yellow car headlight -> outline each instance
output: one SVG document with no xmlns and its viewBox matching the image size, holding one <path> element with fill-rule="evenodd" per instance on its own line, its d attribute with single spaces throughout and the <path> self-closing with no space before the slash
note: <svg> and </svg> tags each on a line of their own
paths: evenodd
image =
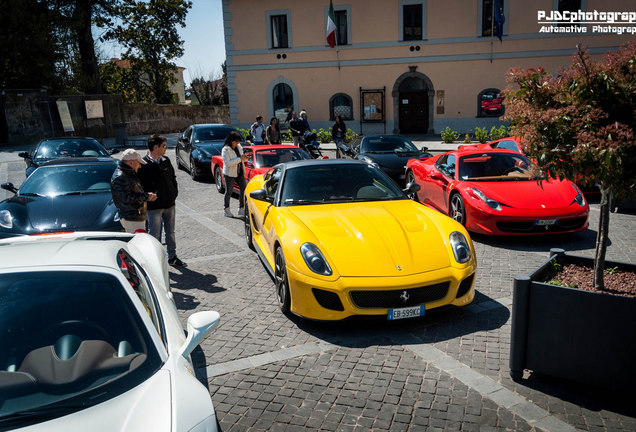
<svg viewBox="0 0 636 432">
<path fill-rule="evenodd" d="M 329 265 L 317 246 L 311 243 L 304 243 L 301 247 L 300 251 L 303 258 L 309 269 L 318 274 L 326 276 L 329 276 L 333 273 Z"/>
<path fill-rule="evenodd" d="M 455 259 L 458 263 L 464 263 L 468 262 L 471 258 L 471 252 L 470 247 L 466 238 L 462 233 L 455 231 L 450 234 L 449 238 L 454 255 Z"/>
</svg>

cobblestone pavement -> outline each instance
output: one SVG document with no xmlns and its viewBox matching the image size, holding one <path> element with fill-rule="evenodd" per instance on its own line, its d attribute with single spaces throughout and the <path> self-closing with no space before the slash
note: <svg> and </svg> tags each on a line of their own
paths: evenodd
<svg viewBox="0 0 636 432">
<path fill-rule="evenodd" d="M 223 217 L 222 198 L 211 181 L 193 182 L 185 171 L 178 171 L 179 193 L 177 204 L 177 251 L 189 267 L 170 270 L 173 293 L 183 320 L 197 310 L 213 309 L 221 312 L 221 324 L 193 355 L 200 379 L 208 384 L 223 431 L 306 431 L 543 430 L 558 431 L 583 430 L 636 431 L 636 410 L 633 400 L 526 372 L 520 384 L 511 380 L 508 367 L 513 275 L 528 274 L 548 257 L 549 248 L 557 247 L 586 256 L 593 256 L 599 212 L 597 204 L 592 204 L 590 230 L 571 236 L 504 238 L 473 237 L 478 260 L 475 302 L 468 307 L 431 311 L 425 318 L 392 322 L 381 319 L 322 324 L 283 316 L 277 307 L 273 283 L 255 253 L 248 250 L 244 239 L 242 220 Z M 611 214 L 608 259 L 636 263 L 636 214 Z M 0 154 L 0 182 L 11 181 L 18 185 L 24 180 L 24 164 L 16 152 Z M 236 211 L 239 202 L 233 198 L 231 210 Z M 10 195 L 0 189 L 0 199 Z M 174 160 L 173 149 L 167 153 Z"/>
</svg>

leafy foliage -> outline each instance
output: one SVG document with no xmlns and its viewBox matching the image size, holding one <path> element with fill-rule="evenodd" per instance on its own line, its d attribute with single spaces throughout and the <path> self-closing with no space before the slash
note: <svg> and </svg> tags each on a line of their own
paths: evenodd
<svg viewBox="0 0 636 432">
<path fill-rule="evenodd" d="M 485 127 L 476 127 L 475 130 L 475 139 L 479 141 L 480 143 L 484 143 L 488 142 L 489 135 L 488 132 Z"/>
<path fill-rule="evenodd" d="M 443 142 L 446 143 L 452 143 L 459 138 L 460 135 L 459 132 L 453 130 L 448 126 L 442 131 L 441 132 L 441 137 Z"/>
<path fill-rule="evenodd" d="M 466 133 L 464 138 L 463 143 L 470 144 L 472 141 L 472 135 L 470 133 Z"/>
<path fill-rule="evenodd" d="M 522 145 L 525 153 L 536 161 L 537 165 L 552 176 L 588 184 L 599 184 L 601 192 L 601 210 L 597 236 L 594 273 L 594 287 L 603 290 L 603 272 L 609 225 L 608 194 L 619 196 L 636 193 L 636 177 L 632 171 L 636 163 L 636 39 L 624 44 L 620 50 L 606 54 L 601 61 L 593 61 L 584 48 L 579 47 L 573 57 L 571 66 L 553 75 L 543 69 L 510 69 L 507 80 L 514 85 L 505 90 L 507 106 L 504 118 L 511 121 L 511 133 L 523 137 Z"/>
<path fill-rule="evenodd" d="M 317 131 L 314 129 L 312 132 L 316 133 L 318 141 L 321 143 L 328 143 L 332 141 L 332 137 L 330 132 L 326 131 L 322 128 L 321 128 Z"/>
<path fill-rule="evenodd" d="M 498 140 L 506 137 L 510 136 L 508 128 L 504 125 L 502 125 L 498 128 L 495 126 L 492 127 L 489 133 L 489 140 L 492 141 Z"/>
<path fill-rule="evenodd" d="M 111 9 L 114 15 L 122 21 L 106 20 L 102 21 L 102 25 L 111 26 L 103 35 L 101 39 L 115 41 L 125 48 L 122 58 L 130 62 L 130 73 L 121 77 L 131 81 L 123 83 L 122 87 L 136 86 L 143 94 L 150 93 L 153 103 L 170 103 L 174 100 L 169 85 L 177 81 L 173 74 L 177 67 L 170 60 L 183 55 L 183 43 L 178 34 L 176 26 L 184 27 L 187 13 L 192 4 L 189 0 L 156 0 L 144 1 L 126 0 Z"/>
</svg>

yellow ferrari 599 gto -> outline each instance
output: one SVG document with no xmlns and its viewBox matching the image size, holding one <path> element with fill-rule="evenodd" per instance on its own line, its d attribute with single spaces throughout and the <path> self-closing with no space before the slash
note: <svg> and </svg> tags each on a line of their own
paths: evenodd
<svg viewBox="0 0 636 432">
<path fill-rule="evenodd" d="M 355 315 L 385 316 L 390 320 L 423 316 L 426 311 L 446 305 L 463 306 L 473 302 L 476 265 L 474 248 L 468 233 L 463 226 L 450 218 L 409 199 L 406 194 L 415 192 L 418 186 L 412 183 L 403 191 L 385 174 L 375 166 L 356 160 L 323 160 L 290 162 L 277 165 L 265 174 L 254 177 L 247 186 L 246 199 L 245 233 L 248 246 L 256 251 L 275 281 L 278 302 L 282 311 L 317 320 L 340 320 Z"/>
</svg>

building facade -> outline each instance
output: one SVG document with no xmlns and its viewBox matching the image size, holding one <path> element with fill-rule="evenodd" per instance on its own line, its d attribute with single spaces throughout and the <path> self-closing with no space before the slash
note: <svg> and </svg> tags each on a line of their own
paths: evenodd
<svg viewBox="0 0 636 432">
<path fill-rule="evenodd" d="M 286 119 L 289 111 L 307 110 L 311 128 L 330 128 L 336 115 L 341 115 L 348 127 L 359 133 L 394 133 L 411 134 L 438 133 L 448 126 L 460 132 L 474 131 L 475 127 L 490 127 L 501 123 L 499 118 L 506 108 L 499 92 L 507 87 L 506 74 L 511 67 L 539 68 L 554 72 L 569 64 L 578 43 L 586 46 L 594 57 L 619 48 L 621 44 L 633 38 L 636 30 L 636 3 L 632 0 L 428 0 L 333 0 L 336 46 L 332 49 L 327 43 L 326 34 L 329 0 L 267 0 L 223 0 L 223 10 L 231 124 L 238 127 L 248 127 L 258 115 Z"/>
</svg>

